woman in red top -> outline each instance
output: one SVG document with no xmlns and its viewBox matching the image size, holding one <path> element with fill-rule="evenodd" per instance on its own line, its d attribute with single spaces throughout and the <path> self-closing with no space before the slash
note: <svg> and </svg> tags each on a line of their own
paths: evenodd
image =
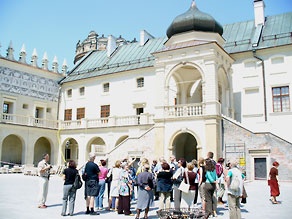
<svg viewBox="0 0 292 219">
<path fill-rule="evenodd" d="M 272 163 L 273 167 L 270 169 L 269 178 L 270 179 L 269 182 L 271 198 L 270 199 L 273 204 L 278 204 L 278 200 L 277 202 L 276 197 L 280 195 L 278 180 L 278 171 L 279 163 L 276 161 Z"/>
</svg>

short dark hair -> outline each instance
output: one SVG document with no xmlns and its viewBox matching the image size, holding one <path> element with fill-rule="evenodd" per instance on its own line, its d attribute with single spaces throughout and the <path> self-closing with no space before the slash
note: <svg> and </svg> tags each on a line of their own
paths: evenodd
<svg viewBox="0 0 292 219">
<path fill-rule="evenodd" d="M 106 166 L 106 161 L 104 160 L 100 160 L 102 166 Z"/>
<path fill-rule="evenodd" d="M 69 160 L 68 165 L 69 168 L 76 168 L 76 162 L 73 160 Z"/>
<path fill-rule="evenodd" d="M 162 169 L 165 170 L 170 170 L 170 165 L 167 163 L 165 162 L 161 164 Z"/>
<path fill-rule="evenodd" d="M 225 159 L 223 158 L 219 158 L 218 161 L 218 163 L 222 163 L 220 164 L 224 163 Z"/>
</svg>

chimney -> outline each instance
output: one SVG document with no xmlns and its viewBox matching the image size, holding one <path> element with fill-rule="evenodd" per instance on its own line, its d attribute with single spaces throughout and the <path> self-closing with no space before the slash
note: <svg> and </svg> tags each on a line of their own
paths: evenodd
<svg viewBox="0 0 292 219">
<path fill-rule="evenodd" d="M 110 57 L 115 50 L 116 50 L 117 46 L 116 42 L 116 38 L 111 35 L 108 36 L 107 49 L 107 57 Z"/>
<path fill-rule="evenodd" d="M 254 0 L 254 7 L 255 23 L 255 27 L 257 27 L 259 25 L 264 25 L 265 23 L 265 18 L 264 11 L 265 5 L 263 0 Z"/>
<path fill-rule="evenodd" d="M 146 31 L 145 30 L 141 30 L 140 33 L 140 46 L 142 46 L 146 44 L 146 43 L 149 39 L 153 39 L 154 37 Z"/>
</svg>

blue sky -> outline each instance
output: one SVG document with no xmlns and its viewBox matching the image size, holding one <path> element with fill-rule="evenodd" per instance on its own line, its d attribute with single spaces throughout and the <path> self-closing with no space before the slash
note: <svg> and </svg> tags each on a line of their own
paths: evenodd
<svg viewBox="0 0 292 219">
<path fill-rule="evenodd" d="M 139 39 L 139 32 L 144 29 L 154 36 L 159 37 L 166 36 L 166 30 L 176 16 L 181 14 L 188 10 L 193 0 L 126 0 L 122 1 L 114 0 L 14 0 L 0 0 L 0 54 L 6 57 L 6 51 L 11 40 L 14 48 L 14 57 L 18 61 L 20 51 L 23 44 L 25 44 L 27 55 L 27 62 L 30 62 L 33 49 L 36 48 L 39 57 L 38 62 L 40 67 L 44 52 L 47 52 L 50 69 L 54 56 L 57 56 L 60 67 L 66 58 L 70 71 L 73 67 L 73 62 L 75 54 L 75 47 L 78 40 L 83 41 L 92 30 L 100 35 L 104 34 L 105 36 L 112 35 L 117 37 L 121 36 L 127 40 Z M 253 0 L 196 0 L 197 7 L 202 11 L 212 15 L 221 25 L 254 19 Z M 268 16 L 292 11 L 292 0 L 265 0 L 265 15 Z"/>
</svg>

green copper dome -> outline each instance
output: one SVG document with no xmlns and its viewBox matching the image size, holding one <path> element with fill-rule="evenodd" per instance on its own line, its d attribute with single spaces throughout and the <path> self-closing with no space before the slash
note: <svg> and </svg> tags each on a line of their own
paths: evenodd
<svg viewBox="0 0 292 219">
<path fill-rule="evenodd" d="M 173 35 L 190 31 L 200 31 L 217 33 L 221 35 L 223 34 L 223 29 L 221 25 L 211 16 L 210 15 L 200 11 L 196 6 L 194 0 L 189 10 L 175 18 L 172 23 L 167 30 L 167 38 L 171 38 Z"/>
</svg>

